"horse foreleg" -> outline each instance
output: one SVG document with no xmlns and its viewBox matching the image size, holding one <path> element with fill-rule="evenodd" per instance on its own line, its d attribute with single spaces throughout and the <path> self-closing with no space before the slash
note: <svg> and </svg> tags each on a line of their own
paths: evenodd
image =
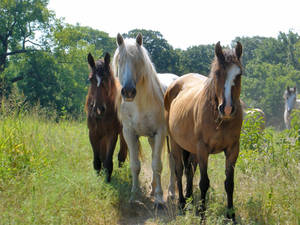
<svg viewBox="0 0 300 225">
<path fill-rule="evenodd" d="M 138 178 L 141 168 L 140 162 L 139 159 L 139 152 L 140 144 L 138 138 L 138 137 L 132 130 L 123 128 L 123 130 L 124 138 L 127 144 L 129 149 L 130 161 L 130 166 L 132 177 L 132 186 L 131 193 L 130 202 L 134 202 L 136 199 L 137 195 L 139 192 L 139 182 Z"/>
<path fill-rule="evenodd" d="M 153 178 L 155 183 L 155 187 L 154 196 L 155 200 L 154 201 L 156 206 L 158 206 L 162 204 L 164 204 L 162 187 L 161 186 L 161 181 L 162 163 L 161 158 L 162 150 L 165 138 L 165 134 L 162 134 L 162 132 L 159 132 L 155 135 L 154 140 L 154 149 L 152 149 L 152 164 Z"/>
<path fill-rule="evenodd" d="M 128 148 L 125 140 L 123 134 L 123 132 L 121 131 L 119 136 L 120 138 L 120 149 L 118 155 L 119 167 L 121 167 L 125 161 L 127 156 Z"/>
<path fill-rule="evenodd" d="M 93 151 L 93 166 L 97 173 L 98 174 L 100 173 L 101 167 L 100 151 L 100 140 L 95 134 L 94 136 L 92 131 L 89 131 L 89 137 L 90 141 Z"/>
<path fill-rule="evenodd" d="M 238 142 L 235 146 L 230 149 L 225 150 L 226 162 L 226 170 L 225 168 L 226 179 L 224 185 L 225 183 L 225 188 L 227 195 L 227 207 L 228 209 L 227 214 L 227 218 L 229 218 L 235 221 L 235 215 L 233 207 L 233 201 L 234 181 L 234 171 L 235 165 L 239 152 L 239 144 Z"/>
<path fill-rule="evenodd" d="M 113 155 L 115 148 L 117 140 L 118 135 L 117 134 L 113 134 L 109 143 L 108 144 L 107 148 L 108 150 L 104 163 L 104 167 L 106 170 L 106 178 L 107 182 L 110 182 L 111 178 L 111 176 L 113 169 Z"/>
<path fill-rule="evenodd" d="M 155 192 L 156 182 L 155 178 L 155 174 L 153 172 L 152 176 L 151 187 L 151 191 L 150 195 L 153 196 L 154 196 Z M 152 152 L 152 159 L 153 157 L 154 152 L 153 150 L 155 147 L 155 142 L 153 137 L 148 137 L 148 142 L 150 145 Z"/>
</svg>

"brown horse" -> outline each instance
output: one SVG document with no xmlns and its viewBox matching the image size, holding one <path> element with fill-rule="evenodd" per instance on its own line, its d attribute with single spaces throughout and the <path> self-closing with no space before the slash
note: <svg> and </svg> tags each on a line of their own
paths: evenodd
<svg viewBox="0 0 300 225">
<path fill-rule="evenodd" d="M 242 109 L 240 100 L 242 67 L 240 59 L 242 54 L 242 46 L 238 41 L 235 51 L 231 50 L 222 50 L 219 41 L 215 47 L 215 58 L 212 64 L 211 71 L 208 78 L 198 74 L 188 74 L 181 77 L 171 84 L 164 95 L 164 100 L 165 114 L 171 139 L 171 149 L 175 162 L 175 174 L 176 174 L 180 206 L 184 208 L 185 202 L 182 191 L 182 181 L 183 167 L 186 166 L 187 180 L 187 187 L 191 189 L 187 191 L 187 196 L 192 194 L 192 184 L 195 167 L 191 163 L 196 162 L 199 164 L 201 175 L 199 186 L 201 190 L 201 205 L 202 217 L 205 210 L 205 198 L 210 182 L 207 173 L 207 167 L 209 154 L 214 154 L 224 152 L 226 157 L 226 166 L 225 171 L 226 175 L 225 186 L 228 202 L 228 209 L 227 216 L 235 221 L 235 215 L 233 211 L 234 169 L 239 152 L 239 142 L 242 123 Z"/>
<path fill-rule="evenodd" d="M 107 181 L 110 182 L 113 165 L 112 159 L 119 133 L 120 135 L 120 150 L 118 156 L 119 168 L 125 160 L 127 155 L 127 146 L 122 133 L 122 126 L 117 116 L 117 112 L 115 106 L 115 101 L 117 93 L 117 90 L 120 85 L 118 81 L 114 76 L 110 64 L 110 55 L 106 53 L 104 60 L 99 60 L 95 62 L 92 55 L 88 53 L 88 60 L 91 70 L 89 76 L 90 84 L 91 82 L 86 100 L 85 108 L 87 113 L 87 119 L 89 131 L 89 138 L 93 149 L 94 157 L 93 166 L 99 175 L 102 165 L 102 163 L 107 173 Z"/>
</svg>

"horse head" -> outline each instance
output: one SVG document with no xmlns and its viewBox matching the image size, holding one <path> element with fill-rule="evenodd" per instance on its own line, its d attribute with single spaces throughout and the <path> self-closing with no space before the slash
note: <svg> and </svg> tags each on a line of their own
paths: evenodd
<svg viewBox="0 0 300 225">
<path fill-rule="evenodd" d="M 293 109 L 295 106 L 297 95 L 296 85 L 295 87 L 291 87 L 291 88 L 288 86 L 284 93 L 285 104 L 286 110 L 290 113 Z"/>
<path fill-rule="evenodd" d="M 107 101 L 111 94 L 111 80 L 113 77 L 110 66 L 110 57 L 109 53 L 106 53 L 104 60 L 99 60 L 95 62 L 93 57 L 89 52 L 88 57 L 88 62 L 90 66 L 91 71 L 88 78 L 91 83 L 89 93 L 89 99 L 87 105 L 88 112 L 91 117 L 102 118 L 106 112 L 107 106 Z"/>
<path fill-rule="evenodd" d="M 143 39 L 141 34 L 139 33 L 136 38 L 135 42 L 130 42 L 131 40 L 124 41 L 122 35 L 118 34 L 117 39 L 118 48 L 116 51 L 114 58 L 115 71 L 119 79 L 122 86 L 121 93 L 122 96 L 125 101 L 133 101 L 137 93 L 137 85 L 144 73 L 146 69 L 145 57 L 143 53 L 144 49 L 142 45 Z"/>
<path fill-rule="evenodd" d="M 238 42 L 234 50 L 223 50 L 219 41 L 215 47 L 215 59 L 212 65 L 212 71 L 214 83 L 217 108 L 219 113 L 219 117 L 223 119 L 229 119 L 233 117 L 235 113 L 237 108 L 237 104 L 241 104 L 239 99 L 241 90 L 241 84 L 242 66 L 241 61 L 242 49 L 242 45 Z"/>
</svg>

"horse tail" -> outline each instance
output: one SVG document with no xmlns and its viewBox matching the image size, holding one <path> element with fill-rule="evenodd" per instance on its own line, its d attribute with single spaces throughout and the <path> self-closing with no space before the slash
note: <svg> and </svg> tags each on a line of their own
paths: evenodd
<svg viewBox="0 0 300 225">
<path fill-rule="evenodd" d="M 177 96 L 181 89 L 180 83 L 179 85 L 176 81 L 172 83 L 167 89 L 164 95 L 164 107 L 166 111 L 169 111 L 170 109 L 171 104 L 173 100 Z"/>
</svg>

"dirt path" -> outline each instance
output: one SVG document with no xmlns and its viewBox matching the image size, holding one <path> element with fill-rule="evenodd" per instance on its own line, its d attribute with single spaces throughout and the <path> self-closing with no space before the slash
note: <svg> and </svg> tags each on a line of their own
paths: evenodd
<svg viewBox="0 0 300 225">
<path fill-rule="evenodd" d="M 154 209 L 154 204 L 152 196 L 150 196 L 151 188 L 152 172 L 151 163 L 150 161 L 141 162 L 141 172 L 139 177 L 142 191 L 142 193 L 139 199 L 136 203 L 129 204 L 125 207 L 121 209 L 121 218 L 119 222 L 120 225 L 153 225 L 158 223 L 158 221 L 162 221 L 167 222 L 173 220 L 175 217 L 176 210 L 176 206 L 175 201 L 167 201 L 167 195 L 166 180 L 162 181 L 163 185 L 164 195 L 164 199 L 166 202 L 166 207 L 163 209 Z M 168 166 L 164 165 L 166 168 L 163 169 L 168 169 Z"/>
</svg>

